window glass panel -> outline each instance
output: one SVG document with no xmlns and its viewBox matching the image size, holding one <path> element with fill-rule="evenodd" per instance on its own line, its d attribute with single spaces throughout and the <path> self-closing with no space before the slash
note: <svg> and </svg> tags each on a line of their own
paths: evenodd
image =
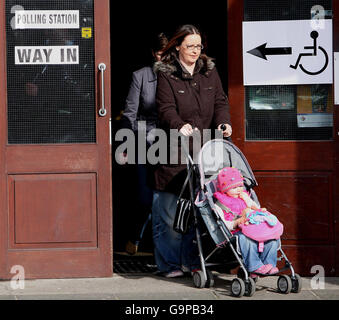
<svg viewBox="0 0 339 320">
<path fill-rule="evenodd" d="M 246 140 L 331 140 L 333 137 L 333 104 L 332 85 L 328 84 L 315 84 L 313 85 L 287 85 L 245 86 L 246 98 Z M 244 0 L 244 21 L 251 21 L 299 20 L 311 19 L 313 14 L 312 7 L 319 6 L 323 7 L 326 19 L 332 18 L 332 0 L 277 0 L 273 1 L 261 0 Z"/>
<path fill-rule="evenodd" d="M 96 142 L 95 86 L 94 31 L 94 15 L 93 0 L 54 0 L 50 1 L 40 0 L 6 0 L 7 70 L 8 106 L 8 143 L 13 144 L 74 143 Z"/>
<path fill-rule="evenodd" d="M 287 20 L 307 20 L 312 18 L 311 8 L 315 6 L 322 6 L 325 11 L 325 18 L 332 18 L 332 0 L 244 0 L 244 21 L 264 21 Z"/>
<path fill-rule="evenodd" d="M 326 85 L 287 86 L 250 86 L 246 87 L 246 136 L 247 140 L 327 140 L 332 139 L 333 113 L 332 85 Z"/>
</svg>

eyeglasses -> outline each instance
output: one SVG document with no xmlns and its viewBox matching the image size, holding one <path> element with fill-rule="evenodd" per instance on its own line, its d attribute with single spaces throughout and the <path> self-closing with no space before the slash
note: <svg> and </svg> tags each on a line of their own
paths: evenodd
<svg viewBox="0 0 339 320">
<path fill-rule="evenodd" d="M 203 48 L 204 48 L 202 44 L 198 44 L 200 45 L 184 45 L 184 49 L 185 48 L 190 51 L 193 51 L 195 49 L 199 51 L 203 50 Z"/>
</svg>

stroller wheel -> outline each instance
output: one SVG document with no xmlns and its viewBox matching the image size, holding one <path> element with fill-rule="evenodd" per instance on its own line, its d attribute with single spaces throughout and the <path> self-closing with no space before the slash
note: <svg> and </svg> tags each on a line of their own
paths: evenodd
<svg viewBox="0 0 339 320">
<path fill-rule="evenodd" d="M 207 275 L 207 279 L 205 287 L 208 288 L 213 287 L 214 285 L 214 280 L 213 276 L 212 271 L 207 269 L 206 271 Z"/>
<path fill-rule="evenodd" d="M 238 297 L 242 297 L 244 295 L 245 291 L 245 283 L 242 279 L 238 278 L 236 278 L 232 280 L 231 287 L 231 291 L 233 296 Z"/>
<path fill-rule="evenodd" d="M 198 288 L 204 288 L 206 284 L 206 279 L 205 279 L 203 271 L 199 270 L 193 273 L 193 281 L 194 285 Z"/>
<path fill-rule="evenodd" d="M 254 279 L 250 277 L 249 276 L 248 281 L 245 282 L 245 295 L 251 297 L 253 296 L 256 290 L 256 284 Z"/>
<path fill-rule="evenodd" d="M 302 286 L 302 282 L 301 277 L 297 274 L 295 274 L 294 277 L 292 275 L 291 279 L 292 283 L 292 287 L 291 292 L 295 293 L 299 293 L 301 290 Z"/>
<path fill-rule="evenodd" d="M 280 293 L 287 294 L 291 292 L 292 286 L 292 281 L 290 277 L 286 275 L 280 275 L 277 282 L 277 286 Z"/>
</svg>

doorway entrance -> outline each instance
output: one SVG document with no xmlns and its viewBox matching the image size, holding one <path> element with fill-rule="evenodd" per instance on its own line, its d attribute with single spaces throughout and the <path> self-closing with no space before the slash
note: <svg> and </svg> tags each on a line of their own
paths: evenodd
<svg viewBox="0 0 339 320">
<path fill-rule="evenodd" d="M 206 54 L 215 59 L 216 65 L 226 93 L 227 93 L 227 1 L 221 1 L 214 3 L 210 10 L 211 18 L 205 8 L 185 2 L 176 0 L 171 2 L 169 6 L 165 7 L 158 2 L 150 1 L 133 3 L 133 9 L 129 3 L 122 3 L 119 7 L 119 12 L 125 12 L 122 25 L 121 20 L 116 20 L 112 17 L 117 16 L 117 11 L 112 8 L 111 15 L 111 40 L 113 44 L 111 53 L 113 77 L 116 77 L 112 91 L 112 113 L 113 135 L 114 140 L 114 130 L 119 130 L 119 116 L 124 107 L 133 72 L 151 63 L 151 41 L 155 35 L 164 32 L 169 38 L 181 24 L 192 24 L 197 26 L 202 32 L 207 40 Z M 129 239 L 129 231 L 134 220 L 133 216 L 138 214 L 138 208 L 133 206 L 133 202 L 127 195 L 131 182 L 135 180 L 132 169 L 127 166 L 116 165 L 113 154 L 113 197 L 114 211 L 113 236 L 114 252 L 124 252 L 126 243 Z M 140 250 L 153 253 L 151 228 L 147 227 L 144 234 L 145 247 L 141 241 Z"/>
</svg>

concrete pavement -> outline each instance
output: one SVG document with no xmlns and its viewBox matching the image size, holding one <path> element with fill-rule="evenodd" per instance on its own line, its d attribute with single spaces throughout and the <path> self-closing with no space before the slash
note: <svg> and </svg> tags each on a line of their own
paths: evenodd
<svg viewBox="0 0 339 320">
<path fill-rule="evenodd" d="M 300 293 L 281 294 L 277 292 L 277 277 L 268 277 L 259 279 L 256 285 L 256 293 L 251 297 L 236 298 L 231 296 L 230 285 L 235 276 L 222 274 L 213 271 L 215 282 L 214 286 L 210 288 L 199 289 L 195 287 L 190 276 L 173 279 L 168 279 L 151 274 L 125 274 L 127 275 L 116 274 L 112 277 L 108 278 L 62 279 L 30 280 L 24 280 L 24 289 L 16 288 L 11 281 L 4 281 L 0 282 L 0 300 L 139 300 L 207 300 L 211 301 L 234 300 L 242 301 L 257 300 L 339 300 L 339 278 L 325 278 L 324 286 L 323 288 L 316 283 L 312 285 L 311 278 L 302 278 L 302 283 L 303 287 Z"/>
</svg>

